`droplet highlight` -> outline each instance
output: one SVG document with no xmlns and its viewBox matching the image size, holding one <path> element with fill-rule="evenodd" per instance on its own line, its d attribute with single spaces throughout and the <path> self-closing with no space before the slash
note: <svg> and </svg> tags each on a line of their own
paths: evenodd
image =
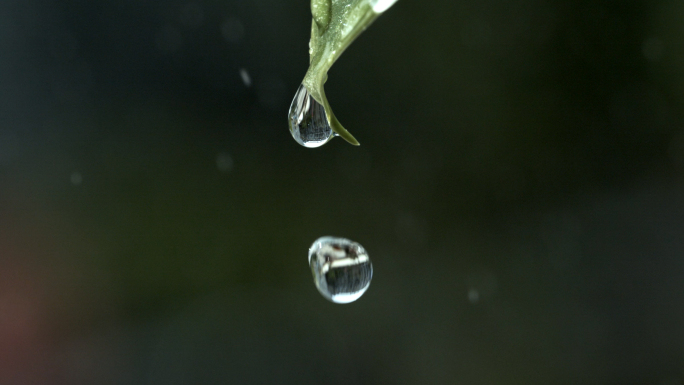
<svg viewBox="0 0 684 385">
<path fill-rule="evenodd" d="M 324 297 L 332 302 L 342 304 L 355 301 L 363 295 L 368 288 L 372 279 L 373 269 L 371 261 L 365 249 L 360 244 L 344 238 L 326 236 L 316 240 L 309 249 L 309 262 L 316 288 Z"/>
<path fill-rule="evenodd" d="M 384 12 L 392 6 L 398 0 L 369 0 L 369 2 L 374 12 L 379 13 L 377 14 L 382 13 Z"/>
<path fill-rule="evenodd" d="M 289 111 L 288 118 L 290 132 L 296 142 L 305 147 L 312 148 L 319 147 L 326 143 L 335 136 L 328 122 L 324 107 L 312 97 L 306 87 L 302 84 L 298 89 L 293 100 Z"/>
</svg>

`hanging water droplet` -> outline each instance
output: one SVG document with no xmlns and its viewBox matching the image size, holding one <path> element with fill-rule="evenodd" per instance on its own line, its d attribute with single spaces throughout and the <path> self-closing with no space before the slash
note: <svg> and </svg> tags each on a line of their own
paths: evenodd
<svg viewBox="0 0 684 385">
<path fill-rule="evenodd" d="M 309 262 L 316 287 L 325 298 L 335 303 L 350 303 L 360 298 L 369 287 L 372 277 L 373 269 L 369 256 L 361 245 L 348 239 L 328 236 L 317 239 L 309 249 Z"/>
<path fill-rule="evenodd" d="M 309 148 L 313 148 L 321 146 L 326 143 L 335 136 L 328 122 L 324 107 L 313 98 L 309 93 L 306 87 L 302 84 L 297 91 L 291 105 L 288 116 L 289 125 L 290 131 L 294 139 L 301 145 Z"/>
</svg>

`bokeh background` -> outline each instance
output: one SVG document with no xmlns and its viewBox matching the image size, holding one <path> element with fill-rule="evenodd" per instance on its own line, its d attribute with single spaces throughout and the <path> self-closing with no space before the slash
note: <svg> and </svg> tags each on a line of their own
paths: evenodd
<svg viewBox="0 0 684 385">
<path fill-rule="evenodd" d="M 680 0 L 476 0 L 399 1 L 353 44 L 331 70 L 326 90 L 338 117 L 363 145 L 355 148 L 338 139 L 317 150 L 298 147 L 288 132 L 285 114 L 307 67 L 310 15 L 307 1 L 253 0 L 1 0 L 0 5 L 0 384 L 635 384 L 682 385 L 684 373 L 684 5 Z M 374 261 L 375 278 L 368 292 L 353 305 L 331 305 L 316 292 L 307 263 L 308 245 L 322 235 L 343 236 L 362 243 Z"/>
</svg>

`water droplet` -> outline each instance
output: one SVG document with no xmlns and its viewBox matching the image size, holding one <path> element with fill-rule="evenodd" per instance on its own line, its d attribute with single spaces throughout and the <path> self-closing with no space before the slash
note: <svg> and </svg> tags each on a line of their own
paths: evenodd
<svg viewBox="0 0 684 385">
<path fill-rule="evenodd" d="M 642 44 L 642 52 L 646 59 L 649 61 L 655 62 L 660 60 L 662 56 L 664 49 L 664 44 L 660 39 L 656 38 L 647 38 Z"/>
<path fill-rule="evenodd" d="M 233 169 L 234 165 L 234 163 L 232 158 L 229 153 L 221 152 L 223 153 L 219 153 L 216 157 L 216 164 L 219 171 L 224 173 L 228 173 Z"/>
<path fill-rule="evenodd" d="M 241 78 L 245 86 L 247 87 L 251 86 L 252 81 L 250 76 L 246 69 L 242 68 L 239 72 Z"/>
<path fill-rule="evenodd" d="M 244 35 L 245 31 L 244 27 L 241 21 L 234 17 L 230 17 L 224 21 L 221 26 L 221 33 L 224 38 L 230 43 L 237 43 L 241 41 Z"/>
<path fill-rule="evenodd" d="M 474 288 L 470 288 L 468 291 L 468 299 L 471 303 L 476 304 L 478 301 L 479 303 L 480 295 L 480 294 L 478 290 Z"/>
<path fill-rule="evenodd" d="M 325 298 L 335 303 L 350 303 L 360 298 L 369 287 L 372 277 L 373 270 L 371 261 L 366 251 L 360 244 L 344 238 L 326 236 L 316 240 L 309 249 L 309 262 L 316 287 Z"/>
<path fill-rule="evenodd" d="M 70 176 L 70 180 L 73 185 L 79 185 L 81 184 L 83 180 L 82 175 L 78 172 L 74 171 Z"/>
<path fill-rule="evenodd" d="M 313 98 L 309 93 L 306 87 L 302 84 L 299 88 L 293 100 L 289 111 L 288 118 L 290 131 L 294 139 L 301 145 L 309 148 L 313 148 L 321 146 L 326 143 L 335 136 L 328 122 L 324 107 Z"/>
</svg>

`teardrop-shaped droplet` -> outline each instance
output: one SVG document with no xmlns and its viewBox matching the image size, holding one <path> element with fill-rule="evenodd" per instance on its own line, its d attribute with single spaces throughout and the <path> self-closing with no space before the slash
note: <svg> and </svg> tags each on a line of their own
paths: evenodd
<svg viewBox="0 0 684 385">
<path fill-rule="evenodd" d="M 294 139 L 303 146 L 311 148 L 319 147 L 326 143 L 335 136 L 328 122 L 324 107 L 313 98 L 309 93 L 306 87 L 302 84 L 297 91 L 291 105 L 288 116 L 289 128 Z"/>
<path fill-rule="evenodd" d="M 366 251 L 360 244 L 344 238 L 326 236 L 316 240 L 309 249 L 309 262 L 315 284 L 319 292 L 327 299 L 335 303 L 350 303 L 361 297 L 368 288 L 372 279 L 373 269 L 371 261 Z"/>
</svg>

